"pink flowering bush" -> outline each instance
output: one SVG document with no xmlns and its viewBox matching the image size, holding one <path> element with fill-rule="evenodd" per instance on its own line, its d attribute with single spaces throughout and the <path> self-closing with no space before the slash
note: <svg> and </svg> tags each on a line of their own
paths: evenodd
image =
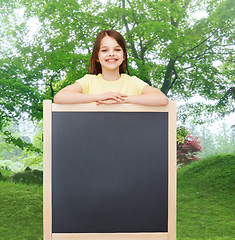
<svg viewBox="0 0 235 240">
<path fill-rule="evenodd" d="M 184 166 L 194 161 L 198 160 L 198 157 L 196 157 L 197 153 L 202 150 L 200 138 L 196 136 L 192 136 L 191 134 L 187 134 L 187 136 L 182 139 L 181 137 L 180 141 L 178 137 L 177 142 L 177 162 L 178 166 Z"/>
</svg>

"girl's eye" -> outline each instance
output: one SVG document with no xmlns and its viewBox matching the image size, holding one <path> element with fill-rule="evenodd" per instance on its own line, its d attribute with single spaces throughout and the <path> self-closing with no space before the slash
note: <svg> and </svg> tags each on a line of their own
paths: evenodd
<svg viewBox="0 0 235 240">
<path fill-rule="evenodd" d="M 103 52 L 107 52 L 109 50 L 103 49 L 99 51 Z M 121 49 L 115 49 L 115 51 L 121 51 Z"/>
</svg>

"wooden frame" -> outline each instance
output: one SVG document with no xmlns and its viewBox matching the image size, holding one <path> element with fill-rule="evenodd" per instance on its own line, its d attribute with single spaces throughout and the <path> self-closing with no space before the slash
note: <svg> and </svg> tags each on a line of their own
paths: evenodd
<svg viewBox="0 0 235 240">
<path fill-rule="evenodd" d="M 130 240 L 134 239 L 149 240 L 176 240 L 176 101 L 169 101 L 169 105 L 162 107 L 154 107 L 129 104 L 105 105 L 96 106 L 96 103 L 82 104 L 65 104 L 61 105 L 57 104 L 52 104 L 51 100 L 44 100 L 43 105 L 43 160 L 44 164 L 43 169 L 43 214 L 44 236 L 44 240 L 100 240 Z M 168 233 L 65 233 L 52 233 L 52 154 L 52 112 L 57 112 L 85 111 L 98 112 L 102 111 L 133 112 L 168 112 L 168 179 Z"/>
</svg>

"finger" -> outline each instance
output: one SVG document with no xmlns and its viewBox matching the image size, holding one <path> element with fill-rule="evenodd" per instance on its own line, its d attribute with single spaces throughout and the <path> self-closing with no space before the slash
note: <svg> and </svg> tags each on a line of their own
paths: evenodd
<svg viewBox="0 0 235 240">
<path fill-rule="evenodd" d="M 110 100 L 108 104 L 121 104 L 125 102 L 123 101 Z"/>
<path fill-rule="evenodd" d="M 101 100 L 97 102 L 97 105 L 103 104 L 107 104 L 109 100 Z"/>
<path fill-rule="evenodd" d="M 120 100 L 125 101 L 125 99 L 129 96 L 125 95 L 121 95 L 123 96 L 118 96 L 118 99 L 122 99 Z"/>
<path fill-rule="evenodd" d="M 121 102 L 125 100 L 125 97 L 123 97 L 119 95 L 115 96 L 114 96 L 109 99 L 111 99 L 115 100 L 119 102 Z"/>
<path fill-rule="evenodd" d="M 128 95 L 121 93 L 120 92 L 120 96 L 124 97 L 128 97 Z"/>
<path fill-rule="evenodd" d="M 115 100 L 110 100 L 112 99 L 104 101 L 101 103 L 108 104 L 112 104 L 119 103 Z"/>
<path fill-rule="evenodd" d="M 124 100 L 124 99 L 119 97 L 116 97 L 112 99 L 118 102 L 123 102 Z"/>
<path fill-rule="evenodd" d="M 122 98 L 123 97 L 127 97 L 128 95 L 121 93 L 118 92 L 114 94 L 114 96 Z"/>
<path fill-rule="evenodd" d="M 105 103 L 105 101 L 108 101 L 106 100 L 99 100 L 95 103 L 98 105 Z"/>
<path fill-rule="evenodd" d="M 111 100 L 107 100 L 106 103 L 109 104 L 117 103 L 117 101 L 115 100 L 109 99 Z"/>
<path fill-rule="evenodd" d="M 122 97 L 120 98 L 124 97 L 127 97 L 128 95 L 121 93 L 117 92 L 119 93 L 115 93 L 116 98 L 117 97 Z"/>
</svg>

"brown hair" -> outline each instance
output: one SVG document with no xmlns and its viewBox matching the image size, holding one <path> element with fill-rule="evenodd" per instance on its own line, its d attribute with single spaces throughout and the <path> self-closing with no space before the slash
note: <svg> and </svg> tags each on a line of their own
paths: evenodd
<svg viewBox="0 0 235 240">
<path fill-rule="evenodd" d="M 118 32 L 114 30 L 102 30 L 97 36 L 95 40 L 91 57 L 88 68 L 90 74 L 96 74 L 102 73 L 101 63 L 97 62 L 99 50 L 100 50 L 100 45 L 101 41 L 105 36 L 109 36 L 115 39 L 117 42 L 121 47 L 124 53 L 124 60 L 120 66 L 119 68 L 119 72 L 122 73 L 127 73 L 129 74 L 128 66 L 127 55 L 126 44 L 124 39 L 122 35 Z"/>
</svg>

